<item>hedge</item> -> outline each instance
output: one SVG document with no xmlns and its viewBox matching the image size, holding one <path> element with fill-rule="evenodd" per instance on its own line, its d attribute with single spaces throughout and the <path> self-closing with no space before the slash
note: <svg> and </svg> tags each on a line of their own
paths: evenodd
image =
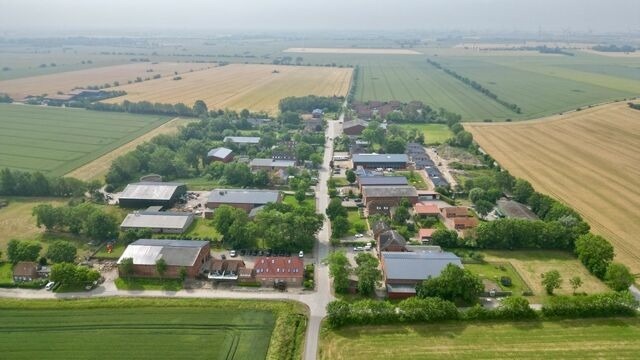
<svg viewBox="0 0 640 360">
<path fill-rule="evenodd" d="M 629 291 L 618 292 L 606 293 L 584 296 L 556 296 L 551 298 L 549 302 L 542 307 L 542 313 L 545 317 L 580 318 L 598 317 L 621 316 L 635 316 L 637 313 L 638 302 Z"/>
</svg>

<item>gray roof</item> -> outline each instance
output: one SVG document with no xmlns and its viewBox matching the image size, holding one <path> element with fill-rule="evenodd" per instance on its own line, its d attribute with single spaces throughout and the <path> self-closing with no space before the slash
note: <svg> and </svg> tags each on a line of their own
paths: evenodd
<svg viewBox="0 0 640 360">
<path fill-rule="evenodd" d="M 354 154 L 352 159 L 354 163 L 387 163 L 391 162 L 398 163 L 408 163 L 409 159 L 407 154 Z"/>
<path fill-rule="evenodd" d="M 365 121 L 360 119 L 357 119 L 353 120 L 344 122 L 343 127 L 343 129 L 347 129 L 352 127 L 360 125 L 366 128 L 368 125 L 369 124 Z"/>
<path fill-rule="evenodd" d="M 359 184 L 362 186 L 366 186 L 387 185 L 385 186 L 394 185 L 408 185 L 408 182 L 405 176 L 366 176 L 358 179 Z"/>
<path fill-rule="evenodd" d="M 274 190 L 244 189 L 213 189 L 209 196 L 208 202 L 221 203 L 246 204 L 264 205 L 264 204 L 277 202 L 279 198 L 279 192 Z"/>
<path fill-rule="evenodd" d="M 126 228 L 155 228 L 170 229 L 183 230 L 190 225 L 194 217 L 192 213 L 176 212 L 146 211 L 142 212 L 129 213 L 121 224 L 121 227 Z"/>
<path fill-rule="evenodd" d="M 283 160 L 267 158 L 258 158 L 250 160 L 250 166 L 271 167 L 281 167 L 283 168 L 294 167 L 296 163 L 294 160 Z"/>
<path fill-rule="evenodd" d="M 384 270 L 386 279 L 401 280 L 424 280 L 430 277 L 437 277 L 446 266 L 451 263 L 462 268 L 461 258 L 450 252 L 381 252 L 384 264 Z"/>
<path fill-rule="evenodd" d="M 230 141 L 229 142 L 240 144 L 258 144 L 260 141 L 260 137 L 253 137 L 233 136 L 228 136 L 223 139 L 224 142 Z"/>
<path fill-rule="evenodd" d="M 125 258 L 132 258 L 135 265 L 155 265 L 157 260 L 162 259 L 170 266 L 193 266 L 202 248 L 210 243 L 206 241 L 176 240 L 164 240 L 140 239 L 129 245 L 119 259 L 118 264 Z"/>
<path fill-rule="evenodd" d="M 379 248 L 383 251 L 388 247 L 394 243 L 400 246 L 405 246 L 406 242 L 405 238 L 398 232 L 395 230 L 388 230 L 380 233 L 378 241 L 380 244 Z"/>
<path fill-rule="evenodd" d="M 209 157 L 216 157 L 222 159 L 226 158 L 226 157 L 232 153 L 232 150 L 227 148 L 222 147 L 218 147 L 210 150 L 207 155 Z"/>
<path fill-rule="evenodd" d="M 170 200 L 179 186 L 184 186 L 184 183 L 154 182 L 140 182 L 136 183 L 128 184 L 119 197 L 122 199 L 132 199 L 155 200 Z"/>
<path fill-rule="evenodd" d="M 402 185 L 398 186 L 363 186 L 362 190 L 363 196 L 368 197 L 417 197 L 417 190 L 412 186 L 407 185 L 403 186 Z"/>
</svg>

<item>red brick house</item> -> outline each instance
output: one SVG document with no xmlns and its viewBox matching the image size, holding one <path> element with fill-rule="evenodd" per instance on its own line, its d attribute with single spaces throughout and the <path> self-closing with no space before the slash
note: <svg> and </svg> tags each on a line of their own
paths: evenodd
<svg viewBox="0 0 640 360">
<path fill-rule="evenodd" d="M 304 275 L 304 264 L 301 258 L 295 257 L 259 257 L 255 262 L 254 266 L 255 280 L 265 286 L 272 286 L 278 283 L 284 282 L 288 286 L 302 286 Z"/>
<path fill-rule="evenodd" d="M 344 122 L 343 127 L 343 131 L 346 135 L 353 136 L 357 136 L 361 135 L 363 131 L 367 128 L 368 124 L 365 120 L 356 119 L 355 120 Z"/>
<path fill-rule="evenodd" d="M 397 207 L 403 199 L 407 199 L 411 205 L 418 202 L 418 198 L 416 190 L 413 186 L 364 186 L 362 189 L 363 201 L 370 215 L 375 214 L 390 214 L 393 207 Z"/>
<path fill-rule="evenodd" d="M 432 216 L 437 217 L 440 215 L 440 211 L 439 207 L 435 204 L 433 203 L 429 203 L 419 202 L 414 205 L 413 209 L 415 214 L 421 217 L 425 217 Z"/>
<path fill-rule="evenodd" d="M 457 206 L 454 206 L 450 207 L 445 207 L 441 209 L 442 217 L 445 219 L 460 217 L 469 217 L 469 210 L 467 207 Z"/>
<path fill-rule="evenodd" d="M 210 254 L 210 245 L 208 241 L 175 240 L 141 239 L 129 244 L 117 262 L 120 266 L 124 259 L 131 258 L 133 261 L 133 275 L 122 274 L 122 268 L 119 266 L 120 276 L 147 277 L 160 277 L 157 271 L 157 260 L 163 259 L 167 266 L 165 273 L 161 277 L 168 278 L 179 278 L 181 269 L 185 268 L 188 278 L 194 278 L 208 270 L 210 266 L 211 255 Z"/>
</svg>

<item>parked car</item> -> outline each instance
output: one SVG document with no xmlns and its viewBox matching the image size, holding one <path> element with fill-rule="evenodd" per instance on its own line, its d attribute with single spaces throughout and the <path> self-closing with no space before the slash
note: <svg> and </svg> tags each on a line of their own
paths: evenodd
<svg viewBox="0 0 640 360">
<path fill-rule="evenodd" d="M 55 282 L 51 281 L 49 281 L 45 286 L 45 290 L 50 291 L 51 291 L 54 286 L 55 286 Z"/>
<path fill-rule="evenodd" d="M 226 259 L 226 255 L 222 254 L 221 257 L 222 260 L 225 260 Z"/>
<path fill-rule="evenodd" d="M 364 251 L 364 247 L 360 246 L 356 247 L 354 247 L 353 250 L 357 252 L 358 251 Z"/>
<path fill-rule="evenodd" d="M 231 250 L 229 254 L 231 258 L 232 257 L 236 257 L 237 255 L 236 250 Z"/>
<path fill-rule="evenodd" d="M 356 236 L 354 237 L 358 238 L 362 238 L 364 235 L 360 233 L 358 233 L 354 235 Z"/>
<path fill-rule="evenodd" d="M 365 251 L 370 251 L 372 249 L 372 245 L 370 242 L 366 244 L 364 248 Z"/>
<path fill-rule="evenodd" d="M 298 255 L 300 257 L 298 258 L 303 258 L 304 256 L 304 252 L 301 250 Z"/>
</svg>

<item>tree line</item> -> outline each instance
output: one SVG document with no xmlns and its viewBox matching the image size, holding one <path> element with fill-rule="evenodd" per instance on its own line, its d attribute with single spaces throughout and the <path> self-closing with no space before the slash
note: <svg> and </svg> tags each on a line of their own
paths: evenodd
<svg viewBox="0 0 640 360">
<path fill-rule="evenodd" d="M 43 227 L 48 231 L 57 231 L 68 232 L 76 235 L 80 234 L 92 239 L 101 240 L 112 240 L 117 238 L 119 225 L 121 220 L 111 213 L 102 208 L 89 203 L 80 203 L 82 204 L 71 206 L 63 206 L 55 207 L 49 204 L 40 204 L 33 208 L 32 214 L 36 219 L 36 223 L 38 227 Z"/>
<path fill-rule="evenodd" d="M 281 112 L 285 112 L 289 111 L 294 112 L 310 112 L 316 109 L 321 109 L 330 112 L 337 112 L 341 109 L 344 98 L 342 97 L 326 97 L 311 95 L 307 96 L 301 97 L 288 97 L 284 98 L 279 101 L 279 108 Z"/>
<path fill-rule="evenodd" d="M 437 68 L 443 71 L 449 75 L 464 83 L 500 104 L 510 110 L 518 114 L 522 112 L 520 107 L 517 104 L 511 103 L 499 98 L 496 94 L 491 91 L 475 81 L 463 76 L 452 70 L 447 68 L 436 62 L 430 59 L 427 59 L 427 62 Z"/>
<path fill-rule="evenodd" d="M 114 103 L 114 104 L 99 102 L 94 102 L 85 105 L 88 110 L 122 112 L 141 114 L 148 114 L 172 116 L 194 117 L 198 116 L 194 110 L 194 108 L 182 103 L 173 104 L 153 103 L 146 101 L 136 102 L 132 102 L 128 100 L 124 100 L 121 104 Z"/>
<path fill-rule="evenodd" d="M 0 103 L 12 103 L 13 101 L 13 100 L 10 96 L 6 94 L 0 93 Z"/>
<path fill-rule="evenodd" d="M 611 44 L 609 45 L 597 45 L 592 47 L 593 50 L 601 52 L 635 52 L 636 48 L 632 46 L 628 45 L 616 46 L 618 45 Z"/>
<path fill-rule="evenodd" d="M 11 196 L 44 196 L 67 197 L 76 197 L 83 196 L 86 191 L 92 192 L 100 187 L 100 183 L 97 181 L 87 183 L 77 179 L 69 177 L 54 177 L 46 176 L 40 172 L 27 172 L 5 168 L 0 171 L 0 195 Z"/>
</svg>

